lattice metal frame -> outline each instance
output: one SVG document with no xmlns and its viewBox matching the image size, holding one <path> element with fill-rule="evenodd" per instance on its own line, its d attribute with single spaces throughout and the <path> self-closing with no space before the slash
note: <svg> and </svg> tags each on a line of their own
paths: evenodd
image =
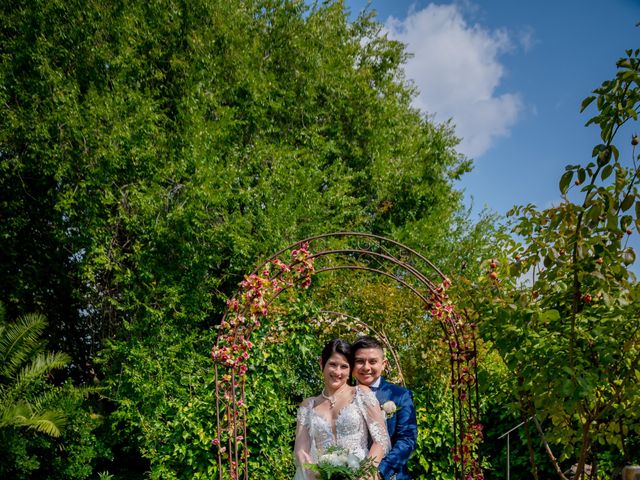
<svg viewBox="0 0 640 480">
<path fill-rule="evenodd" d="M 329 271 L 356 270 L 366 271 L 389 278 L 408 289 L 421 301 L 433 320 L 438 320 L 449 349 L 450 359 L 450 385 L 452 393 L 455 479 L 484 479 L 477 455 L 477 448 L 482 438 L 477 377 L 477 355 L 475 327 L 458 314 L 446 292 L 451 282 L 432 262 L 411 248 L 388 238 L 370 234 L 354 232 L 336 232 L 307 238 L 285 248 L 273 255 L 242 282 L 240 288 L 228 302 L 228 308 L 220 324 L 218 339 L 212 351 L 215 366 L 216 394 L 216 435 L 212 443 L 217 450 L 219 479 L 248 480 L 246 404 L 245 394 L 246 364 L 252 346 L 250 335 L 268 315 L 269 306 L 287 288 L 308 288 L 313 276 Z"/>
</svg>

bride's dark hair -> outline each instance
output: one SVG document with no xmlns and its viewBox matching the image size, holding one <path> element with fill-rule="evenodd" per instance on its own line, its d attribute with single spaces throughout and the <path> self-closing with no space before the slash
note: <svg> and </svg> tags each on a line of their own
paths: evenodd
<svg viewBox="0 0 640 480">
<path fill-rule="evenodd" d="M 321 365 L 323 369 L 332 354 L 337 353 L 345 356 L 349 364 L 351 370 L 353 370 L 354 363 L 350 345 L 349 343 L 341 339 L 334 339 L 325 344 L 321 354 Z"/>
</svg>

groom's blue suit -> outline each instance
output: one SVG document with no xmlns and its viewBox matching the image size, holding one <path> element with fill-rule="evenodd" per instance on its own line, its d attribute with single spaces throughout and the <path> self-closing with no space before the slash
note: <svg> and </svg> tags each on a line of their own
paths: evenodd
<svg viewBox="0 0 640 480">
<path fill-rule="evenodd" d="M 400 386 L 387 382 L 381 377 L 379 386 L 375 393 L 380 405 L 390 400 L 394 402 L 398 410 L 387 421 L 387 427 L 391 441 L 392 447 L 379 465 L 378 469 L 381 476 L 386 480 L 411 480 L 406 465 L 416 446 L 417 438 L 417 427 L 416 414 L 411 391 Z"/>
</svg>

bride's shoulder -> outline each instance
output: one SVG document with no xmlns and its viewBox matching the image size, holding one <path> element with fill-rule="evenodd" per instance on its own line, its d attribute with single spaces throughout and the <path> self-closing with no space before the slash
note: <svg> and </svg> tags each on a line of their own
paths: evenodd
<svg viewBox="0 0 640 480">
<path fill-rule="evenodd" d="M 369 386 L 363 385 L 358 384 L 355 388 L 356 388 L 356 392 L 362 396 L 370 397 L 371 396 L 375 397 L 375 393 L 371 390 Z"/>
<path fill-rule="evenodd" d="M 300 409 L 301 408 L 312 408 L 313 406 L 317 401 L 317 397 L 309 397 L 305 399 L 299 404 Z"/>
<path fill-rule="evenodd" d="M 372 404 L 377 402 L 375 394 L 368 386 L 362 385 L 358 385 L 354 388 L 356 388 L 356 396 L 361 398 L 364 403 L 368 404 Z"/>
</svg>

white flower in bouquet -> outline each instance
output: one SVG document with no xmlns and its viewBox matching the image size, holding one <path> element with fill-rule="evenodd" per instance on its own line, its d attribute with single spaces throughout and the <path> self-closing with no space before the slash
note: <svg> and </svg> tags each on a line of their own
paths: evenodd
<svg viewBox="0 0 640 480">
<path fill-rule="evenodd" d="M 319 460 L 319 463 L 328 463 L 329 465 L 336 466 L 340 466 L 344 465 L 344 461 L 342 457 L 337 453 L 336 452 L 332 452 L 321 456 Z"/>
<path fill-rule="evenodd" d="M 312 464 L 306 465 L 306 468 L 318 472 L 320 480 L 332 480 L 336 479 L 355 480 L 369 476 L 376 470 L 375 466 L 370 458 L 366 458 L 361 460 L 347 449 L 338 445 L 333 445 L 327 449 L 325 453 L 319 457 L 317 464 Z"/>
<path fill-rule="evenodd" d="M 347 459 L 346 463 L 348 467 L 355 471 L 359 468 L 361 463 L 359 458 L 350 452 L 347 457 Z"/>
</svg>

